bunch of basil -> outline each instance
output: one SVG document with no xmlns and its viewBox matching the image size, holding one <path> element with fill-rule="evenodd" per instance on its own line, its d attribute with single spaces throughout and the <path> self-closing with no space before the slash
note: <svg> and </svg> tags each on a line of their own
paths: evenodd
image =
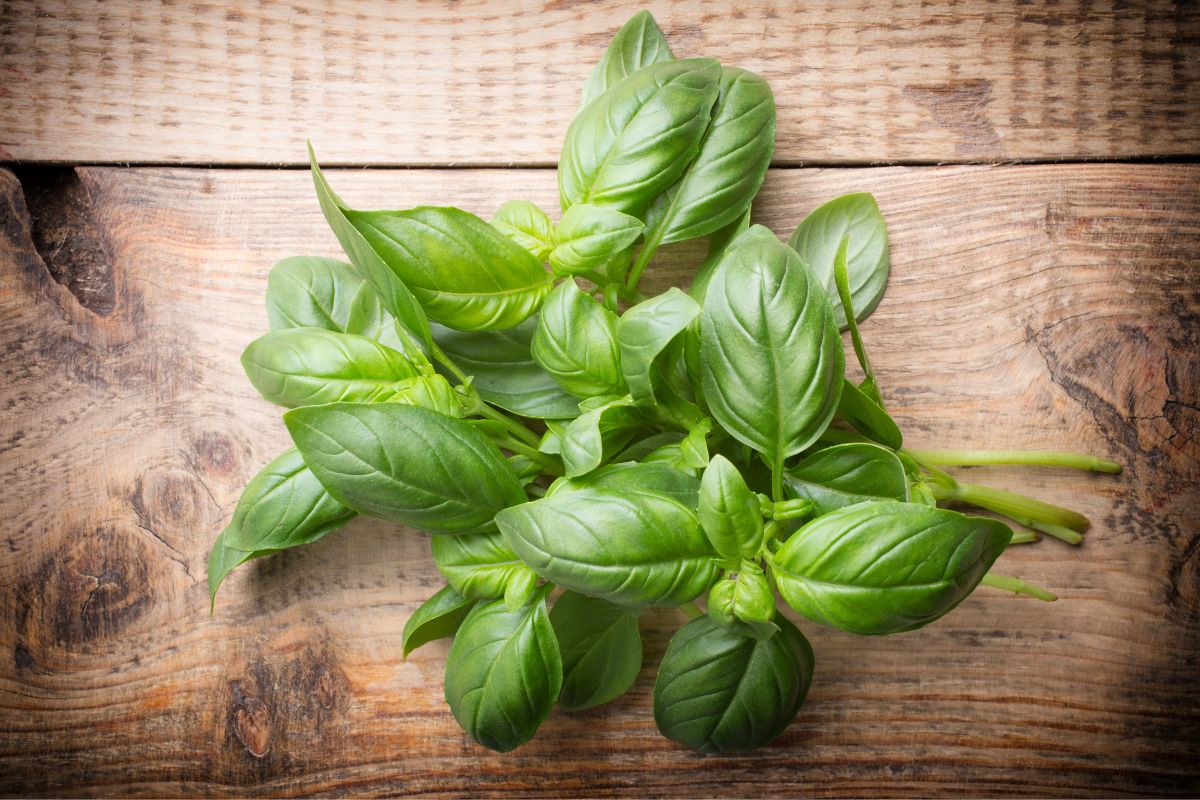
<svg viewBox="0 0 1200 800">
<path fill-rule="evenodd" d="M 880 635 L 916 629 L 946 614 L 982 582 L 1052 600 L 1046 591 L 988 571 L 1007 546 L 1037 534 L 937 507 L 939 501 L 975 504 L 1073 542 L 1088 522 L 1077 514 L 1010 493 L 957 482 L 936 464 L 1032 461 L 1114 471 L 1112 462 L 1060 454 L 917 452 L 906 450 L 881 396 L 855 324 L 880 302 L 890 261 L 885 222 L 869 194 L 843 196 L 812 212 L 786 244 L 748 218 L 773 152 L 776 115 L 771 91 L 761 77 L 706 59 L 675 60 L 651 15 L 642 11 L 622 27 L 586 84 L 581 108 L 567 134 L 558 174 L 562 214 L 557 224 L 531 202 L 506 202 L 490 223 L 454 207 L 360 212 L 334 195 L 313 158 L 312 171 L 322 210 L 351 263 L 316 257 L 287 258 L 271 270 L 266 298 L 272 330 L 246 348 L 242 364 L 264 398 L 290 409 L 283 416 L 295 444 L 253 477 L 213 550 L 208 574 L 212 593 L 231 569 L 250 559 L 314 541 L 362 513 L 431 532 L 433 559 L 448 584 L 418 609 L 404 629 L 404 654 L 432 639 L 454 636 L 446 663 L 445 696 L 459 723 L 482 745 L 505 752 L 529 740 L 556 704 L 571 711 L 607 703 L 628 691 L 643 665 L 638 616 L 648 606 L 683 607 L 692 619 L 672 638 L 654 685 L 654 717 L 665 736 L 700 750 L 746 750 L 779 736 L 796 715 L 811 682 L 814 654 L 802 633 L 776 610 L 776 594 L 807 619 L 859 634 Z M 706 236 L 710 250 L 690 289 L 643 297 L 637 283 L 660 245 Z M 855 384 L 846 375 L 840 328 L 847 328 L 866 380 Z"/>
</svg>

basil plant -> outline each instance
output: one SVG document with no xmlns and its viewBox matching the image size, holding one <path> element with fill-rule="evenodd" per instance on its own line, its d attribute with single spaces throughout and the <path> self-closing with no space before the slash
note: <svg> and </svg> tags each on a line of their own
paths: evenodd
<svg viewBox="0 0 1200 800">
<path fill-rule="evenodd" d="M 241 363 L 262 397 L 286 409 L 282 417 L 294 444 L 252 478 L 212 550 L 208 579 L 212 595 L 230 570 L 249 560 L 316 541 L 362 513 L 427 533 L 444 586 L 415 611 L 404 629 L 404 654 L 432 640 L 453 636 L 446 661 L 445 697 L 455 718 L 476 742 L 503 753 L 528 742 L 556 705 L 569 712 L 612 702 L 630 689 L 644 669 L 639 618 L 647 607 L 678 608 L 689 619 L 669 643 L 654 685 L 654 717 L 663 735 L 700 751 L 739 751 L 762 747 L 788 729 L 805 699 L 814 671 L 814 651 L 793 618 L 866 636 L 912 631 L 941 618 L 982 583 L 1050 600 L 1052 594 L 991 569 L 1008 546 L 1044 533 L 1076 543 L 1088 522 L 1078 514 L 1014 494 L 958 481 L 939 466 L 997 462 L 1056 464 L 1116 472 L 1112 462 L 1067 454 L 910 450 L 892 419 L 857 328 L 883 296 L 889 270 L 888 227 L 870 194 L 848 194 L 814 210 L 785 242 L 749 217 L 772 156 L 776 122 L 773 95 L 761 76 L 705 58 L 676 59 L 650 14 L 641 11 L 620 30 L 585 84 L 581 108 L 567 132 L 558 172 L 560 207 L 552 213 L 520 199 L 504 203 L 489 222 L 457 207 L 356 210 L 335 194 L 310 152 L 317 200 L 347 260 L 305 256 L 284 259 L 270 271 L 266 300 L 271 330 L 247 346 Z M 637 287 L 660 247 L 704 236 L 709 250 L 690 287 L 646 297 Z M 942 508 L 944 504 L 979 506 L 1021 524 L 1019 534 L 1001 520 Z M 848 369 L 841 331 L 849 332 L 858 379 Z"/>
</svg>

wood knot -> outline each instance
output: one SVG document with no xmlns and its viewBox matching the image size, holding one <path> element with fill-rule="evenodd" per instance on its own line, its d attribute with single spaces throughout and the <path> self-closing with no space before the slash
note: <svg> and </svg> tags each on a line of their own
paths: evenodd
<svg viewBox="0 0 1200 800">
<path fill-rule="evenodd" d="M 317 698 L 322 707 L 326 709 L 332 709 L 336 703 L 336 684 L 332 676 L 328 671 L 323 669 L 321 672 L 317 681 L 316 692 Z"/>
<path fill-rule="evenodd" d="M 273 723 L 269 709 L 263 701 L 252 695 L 244 695 L 235 690 L 235 701 L 237 705 L 235 712 L 235 733 L 238 739 L 252 756 L 260 759 L 266 756 L 270 749 Z"/>
</svg>

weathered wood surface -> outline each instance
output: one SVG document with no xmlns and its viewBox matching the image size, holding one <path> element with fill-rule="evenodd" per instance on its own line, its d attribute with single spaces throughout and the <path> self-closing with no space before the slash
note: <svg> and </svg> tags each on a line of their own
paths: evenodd
<svg viewBox="0 0 1200 800">
<path fill-rule="evenodd" d="M 617 26 L 644 4 L 635 0 L 595 3 L 476 0 L 426 3 L 280 1 L 0 0 L 0 159 L 83 162 L 302 163 L 306 136 L 329 164 L 469 165 L 554 164 L 585 78 Z M 760 72 L 771 82 L 779 105 L 778 163 L 939 162 L 1132 157 L 1196 154 L 1200 145 L 1200 6 L 1187 1 L 967 0 L 943 4 L 912 0 L 822 0 L 810 2 L 663 0 L 652 7 L 679 56 L 710 56 Z"/>
<path fill-rule="evenodd" d="M 230 577 L 210 620 L 203 576 L 208 545 L 227 520 L 243 483 L 287 442 L 278 412 L 257 397 L 238 369 L 238 352 L 267 325 L 262 296 L 269 264 L 290 253 L 336 253 L 303 172 L 89 168 L 33 202 L 48 218 L 32 239 L 21 188 L 0 170 L 0 410 L 0 792 L 63 795 L 347 794 L 496 795 L 1194 795 L 1200 792 L 1200 509 L 1197 387 L 1200 383 L 1200 166 L 1078 165 L 775 171 L 759 204 L 761 220 L 783 234 L 812 206 L 840 192 L 873 190 L 891 225 L 894 269 L 888 294 L 863 329 L 888 400 L 912 444 L 1077 449 L 1112 456 L 1128 467 L 1119 478 L 1037 469 L 977 469 L 977 477 L 1081 509 L 1095 521 L 1085 545 L 1074 549 L 1052 540 L 1012 549 L 1000 565 L 1061 595 L 1051 606 L 985 589 L 926 630 L 880 639 L 857 638 L 804 623 L 818 655 L 816 680 L 800 719 L 772 747 L 744 757 L 704 757 L 659 737 L 649 709 L 654 667 L 680 617 L 665 611 L 646 615 L 648 664 L 630 696 L 608 707 L 576 715 L 555 712 L 532 744 L 503 757 L 471 744 L 442 701 L 443 642 L 400 660 L 401 625 L 437 582 L 422 535 L 364 519 L 308 548 L 251 565 Z M 487 215 L 505 198 L 527 197 L 549 207 L 556 196 L 552 171 L 331 172 L 335 188 L 360 207 L 452 202 Z M 111 283 L 76 295 L 50 277 L 77 263 L 111 264 Z M 653 274 L 658 285 L 686 276 L 686 252 Z"/>
</svg>

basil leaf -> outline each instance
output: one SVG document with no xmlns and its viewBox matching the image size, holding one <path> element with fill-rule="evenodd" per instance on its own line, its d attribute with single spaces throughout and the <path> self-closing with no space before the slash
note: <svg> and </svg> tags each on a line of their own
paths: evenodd
<svg viewBox="0 0 1200 800">
<path fill-rule="evenodd" d="M 387 400 L 396 394 L 400 382 L 418 376 L 418 370 L 400 353 L 363 336 L 334 332 L 318 328 L 292 328 L 268 333 L 252 342 L 242 354 L 241 362 L 250 381 L 266 400 L 288 408 L 341 401 L 368 402 Z"/>
<path fill-rule="evenodd" d="M 707 255 L 697 271 L 688 292 L 698 304 L 703 304 L 707 286 L 716 267 L 733 241 L 750 227 L 751 209 L 748 205 L 742 215 L 723 227 L 709 234 Z"/>
<path fill-rule="evenodd" d="M 529 571 L 498 532 L 493 532 L 461 536 L 438 536 L 432 538 L 432 552 L 438 570 L 454 590 L 465 597 L 473 599 L 492 599 L 504 596 L 507 585 L 522 573 Z"/>
<path fill-rule="evenodd" d="M 612 209 L 581 203 L 567 209 L 554 232 L 554 247 L 549 256 L 551 267 L 557 275 L 579 274 L 605 265 L 637 240 L 643 231 L 644 225 L 639 219 Z"/>
<path fill-rule="evenodd" d="M 402 640 L 403 655 L 406 659 L 411 652 L 432 641 L 453 636 L 469 612 L 475 606 L 475 601 L 461 596 L 452 587 L 446 586 L 429 598 L 409 617 L 404 626 Z"/>
<path fill-rule="evenodd" d="M 454 389 L 443 376 L 435 374 L 402 381 L 396 394 L 388 398 L 388 402 L 399 403 L 426 408 L 451 417 L 462 417 L 462 408 Z"/>
<path fill-rule="evenodd" d="M 568 591 L 557 600 L 549 615 L 560 649 L 563 672 L 563 684 L 557 705 L 568 711 L 578 711 L 608 703 L 626 693 L 632 686 L 642 666 L 642 643 L 636 618 L 628 611 L 610 602 Z"/>
<path fill-rule="evenodd" d="M 780 736 L 795 717 L 810 687 L 813 668 L 813 652 L 805 637 L 785 618 L 778 617 L 779 631 L 767 640 L 754 639 L 735 628 L 725 628 L 705 616 L 690 621 L 672 639 L 661 663 L 654 691 L 654 714 L 659 730 L 671 740 L 705 752 L 729 752 L 753 750 Z"/>
<path fill-rule="evenodd" d="M 346 215 L 348 210 L 328 184 L 316 161 L 311 142 L 308 146 L 312 176 L 319 202 L 326 220 L 352 264 L 374 289 L 386 308 L 411 334 L 429 349 L 432 343 L 427 316 L 423 308 L 402 280 L 393 272 L 349 221 Z"/>
<path fill-rule="evenodd" d="M 492 518 L 499 509 L 525 501 L 524 492 L 498 449 L 482 434 L 463 421 L 419 407 L 396 404 L 335 404 L 294 409 L 284 414 L 284 420 L 307 465 L 338 501 L 357 511 L 437 533 L 473 533 L 492 530 Z"/>
<path fill-rule="evenodd" d="M 634 401 L 640 403 L 653 403 L 655 399 L 652 377 L 655 361 L 669 345 L 700 314 L 700 307 L 690 296 L 673 287 L 667 291 L 629 308 L 620 319 L 616 332 L 621 355 L 621 369 Z"/>
<path fill-rule="evenodd" d="M 762 185 L 774 149 L 776 117 L 773 95 L 766 81 L 753 73 L 733 67 L 722 67 L 719 83 L 719 95 L 712 112 L 712 120 L 702 139 L 697 155 L 678 181 L 656 200 L 648 216 L 646 240 L 652 247 L 707 235 L 737 221 L 746 211 Z"/>
<path fill-rule="evenodd" d="M 844 379 L 842 392 L 836 412 L 862 434 L 893 449 L 901 449 L 903 442 L 902 433 L 887 412 L 851 381 Z"/>
<path fill-rule="evenodd" d="M 581 291 L 571 278 L 554 288 L 544 305 L 531 345 L 532 358 L 565 390 L 581 398 L 626 393 L 621 373 L 620 354 L 616 339 L 617 316 Z"/>
<path fill-rule="evenodd" d="M 679 442 L 680 450 L 680 469 L 701 470 L 707 466 L 710 460 L 707 438 L 712 428 L 711 420 L 703 419 L 688 431 L 687 435 Z"/>
<path fill-rule="evenodd" d="M 762 546 L 764 534 L 764 526 L 760 502 L 757 496 L 747 485 L 738 469 L 722 455 L 716 455 L 705 469 L 701 481 L 698 508 L 698 516 L 702 529 L 716 552 L 723 558 L 736 563 L 742 559 L 757 557 Z"/>
<path fill-rule="evenodd" d="M 877 445 L 862 443 L 850 443 L 826 448 L 815 452 L 785 474 L 785 479 L 793 494 L 812 503 L 816 516 L 826 514 L 839 508 L 868 500 L 889 499 L 905 502 L 909 499 L 907 475 L 901 462 L 893 452 Z"/>
<path fill-rule="evenodd" d="M 563 495 L 584 489 L 609 489 L 656 493 L 671 497 L 690 509 L 697 507 L 700 482 L 693 476 L 665 464 L 635 463 L 631 461 L 600 467 L 581 477 L 557 479 L 548 490 L 545 497 Z"/>
<path fill-rule="evenodd" d="M 345 217 L 383 261 L 410 289 L 432 319 L 462 331 L 511 328 L 535 313 L 552 286 L 552 279 L 535 257 L 480 218 L 456 208 L 423 206 L 401 211 L 368 211 L 344 210 Z"/>
<path fill-rule="evenodd" d="M 834 275 L 834 261 L 843 236 L 850 236 L 847 264 L 848 277 L 856 318 L 860 322 L 868 317 L 877 306 L 885 291 L 889 272 L 889 248 L 887 226 L 873 196 L 867 193 L 855 193 L 839 197 L 817 208 L 804 219 L 790 238 L 789 243 L 812 268 L 832 301 L 836 322 L 840 328 L 846 328 L 846 317 L 837 293 Z"/>
<path fill-rule="evenodd" d="M 886 501 L 866 502 L 842 508 L 820 517 L 800 528 L 774 556 L 773 569 L 779 592 L 793 609 L 813 620 L 856 634 L 881 635 L 916 629 L 941 617 L 969 595 L 1010 541 L 1013 532 L 1005 525 L 992 519 L 969 517 L 952 511 L 913 504 Z"/>
<path fill-rule="evenodd" d="M 680 444 L 686 434 L 671 430 L 653 434 L 638 440 L 616 455 L 613 459 L 614 463 L 633 461 L 642 462 L 651 453 L 665 445 L 674 444 Z"/>
<path fill-rule="evenodd" d="M 498 514 L 495 521 L 515 553 L 543 578 L 568 589 L 628 606 L 654 605 L 675 606 L 688 602 L 704 592 L 718 573 L 713 550 L 701 532 L 695 514 L 680 502 L 653 492 L 588 488 L 506 509 Z"/>
<path fill-rule="evenodd" d="M 633 432 L 644 420 L 644 412 L 633 407 L 631 399 L 627 396 L 606 403 L 583 413 L 569 424 L 560 439 L 559 448 L 566 476 L 572 478 L 589 473 L 603 462 L 605 455 L 624 445 Z"/>
<path fill-rule="evenodd" d="M 565 392 L 549 374 L 533 360 L 530 350 L 532 337 L 538 325 L 538 318 L 532 317 L 515 327 L 497 331 L 462 332 L 436 324 L 432 325 L 433 337 L 442 351 L 473 379 L 473 386 L 485 401 L 516 414 L 532 418 L 551 419 L 574 418 L 578 413 L 578 400 Z"/>
<path fill-rule="evenodd" d="M 289 448 L 257 473 L 242 492 L 230 523 L 213 544 L 208 570 L 210 600 L 215 602 L 217 588 L 230 571 L 245 561 L 312 542 L 345 525 L 356 514 L 333 499 L 305 464 L 298 450 Z"/>
<path fill-rule="evenodd" d="M 703 392 L 714 417 L 734 438 L 764 454 L 768 462 L 777 465 L 812 444 L 827 427 L 837 407 L 843 381 L 844 354 L 828 300 L 812 274 L 796 254 L 764 227 L 754 225 L 731 245 L 714 274 L 707 291 L 701 317 L 701 347 Z"/>
<path fill-rule="evenodd" d="M 638 217 L 656 196 L 672 184 L 695 156 L 717 97 L 720 68 L 717 62 L 707 59 L 656 62 L 639 70 L 583 108 L 568 128 L 558 169 L 560 200 L 564 211 L 579 202 L 608 207 Z"/>
<path fill-rule="evenodd" d="M 593 70 L 583 89 L 581 106 L 585 106 L 594 99 L 644 66 L 674 58 L 665 37 L 649 11 L 643 10 L 633 15 L 620 29 Z"/>
<path fill-rule="evenodd" d="M 508 201 L 501 205 L 491 219 L 492 226 L 533 255 L 539 262 L 547 259 L 553 246 L 553 224 L 547 215 L 539 207 L 527 201 Z"/>
<path fill-rule="evenodd" d="M 531 739 L 551 711 L 562 687 L 562 664 L 543 598 L 516 611 L 509 611 L 501 600 L 478 605 L 470 612 L 457 632 L 446 660 L 445 697 L 457 721 L 474 740 L 497 752 L 508 752 Z"/>
<path fill-rule="evenodd" d="M 709 618 L 727 627 L 737 621 L 753 624 L 769 623 L 775 615 L 775 595 L 762 569 L 754 562 L 747 560 L 740 563 L 736 572 L 721 580 L 710 590 L 707 601 Z"/>
</svg>

